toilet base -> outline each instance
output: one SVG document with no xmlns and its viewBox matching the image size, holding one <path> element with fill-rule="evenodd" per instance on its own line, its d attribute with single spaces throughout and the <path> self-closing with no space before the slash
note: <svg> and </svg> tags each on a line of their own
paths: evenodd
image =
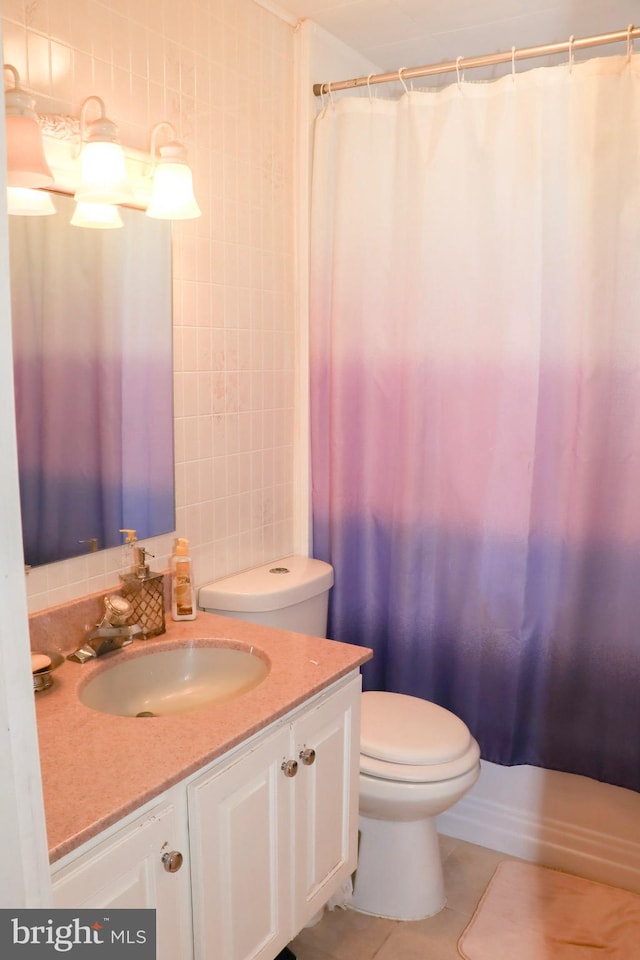
<svg viewBox="0 0 640 960">
<path fill-rule="evenodd" d="M 393 821 L 372 819 L 361 815 L 359 819 L 359 854 L 353 898 L 349 906 L 357 911 L 391 919 L 406 920 L 419 920 L 435 915 L 445 906 L 446 900 L 438 839 L 434 818 L 427 817 L 416 821 Z"/>
</svg>

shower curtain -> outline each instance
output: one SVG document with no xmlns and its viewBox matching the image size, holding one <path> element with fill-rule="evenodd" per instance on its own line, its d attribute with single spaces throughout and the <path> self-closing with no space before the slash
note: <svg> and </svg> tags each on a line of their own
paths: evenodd
<svg viewBox="0 0 640 960">
<path fill-rule="evenodd" d="M 336 581 L 330 606 L 330 637 L 373 647 L 375 657 L 364 669 L 365 687 L 403 692 L 433 700 L 460 715 L 480 742 L 484 758 L 502 764 L 535 764 L 640 790 L 640 57 L 607 57 L 578 64 L 532 70 L 489 83 L 456 82 L 439 92 L 408 91 L 397 100 L 351 97 L 326 104 L 316 123 L 313 168 L 311 296 L 311 368 L 314 555 L 333 563 Z"/>
</svg>

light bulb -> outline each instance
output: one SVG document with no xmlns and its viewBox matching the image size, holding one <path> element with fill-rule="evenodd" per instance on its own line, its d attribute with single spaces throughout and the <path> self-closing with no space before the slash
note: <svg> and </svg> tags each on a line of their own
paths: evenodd
<svg viewBox="0 0 640 960">
<path fill-rule="evenodd" d="M 56 210 L 50 193 L 42 190 L 20 187 L 7 187 L 7 206 L 9 215 L 32 216 L 41 216 L 55 214 Z"/>
<path fill-rule="evenodd" d="M 179 220 L 201 217 L 201 212 L 194 195 L 192 173 L 186 161 L 186 149 L 183 144 L 174 139 L 169 143 L 160 147 L 154 176 L 152 194 L 146 213 L 150 218 Z M 155 160 L 155 141 L 158 130 L 165 125 L 175 137 L 173 126 L 165 121 L 154 126 L 151 137 L 151 157 Z"/>
<path fill-rule="evenodd" d="M 117 206 L 109 203 L 86 202 L 78 201 L 70 223 L 75 226 L 98 229 L 116 229 L 124 225 Z"/>
<path fill-rule="evenodd" d="M 130 202 L 133 198 L 133 192 L 128 182 L 124 152 L 119 144 L 116 125 L 105 116 L 104 102 L 98 97 L 93 96 L 84 101 L 81 111 L 81 137 L 85 141 L 82 149 L 80 182 L 74 196 L 78 202 L 107 203 L 115 204 Z M 88 103 L 94 100 L 100 104 L 101 116 L 91 123 L 86 138 L 84 134 L 86 123 L 85 116 Z"/>
</svg>

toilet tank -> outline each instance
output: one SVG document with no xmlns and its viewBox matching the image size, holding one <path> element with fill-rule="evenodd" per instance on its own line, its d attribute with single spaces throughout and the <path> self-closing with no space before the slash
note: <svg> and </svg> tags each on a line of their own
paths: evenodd
<svg viewBox="0 0 640 960">
<path fill-rule="evenodd" d="M 329 590 L 333 584 L 333 569 L 330 564 L 316 559 L 297 556 L 290 556 L 204 585 L 199 589 L 198 604 L 204 611 L 246 621 L 321 637 L 326 637 Z"/>
</svg>

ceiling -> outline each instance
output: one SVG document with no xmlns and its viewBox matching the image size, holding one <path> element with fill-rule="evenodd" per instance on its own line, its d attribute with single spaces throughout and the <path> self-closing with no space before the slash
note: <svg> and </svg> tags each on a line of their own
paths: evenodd
<svg viewBox="0 0 640 960">
<path fill-rule="evenodd" d="M 626 29 L 631 22 L 640 25 L 640 0 L 277 0 L 277 5 L 299 17 L 312 20 L 369 59 L 380 71 L 384 71 L 466 57 L 511 50 L 512 46 L 522 47 L 564 40 Z M 621 52 L 615 45 L 602 52 Z M 640 53 L 640 41 L 636 41 L 636 47 Z"/>
</svg>

